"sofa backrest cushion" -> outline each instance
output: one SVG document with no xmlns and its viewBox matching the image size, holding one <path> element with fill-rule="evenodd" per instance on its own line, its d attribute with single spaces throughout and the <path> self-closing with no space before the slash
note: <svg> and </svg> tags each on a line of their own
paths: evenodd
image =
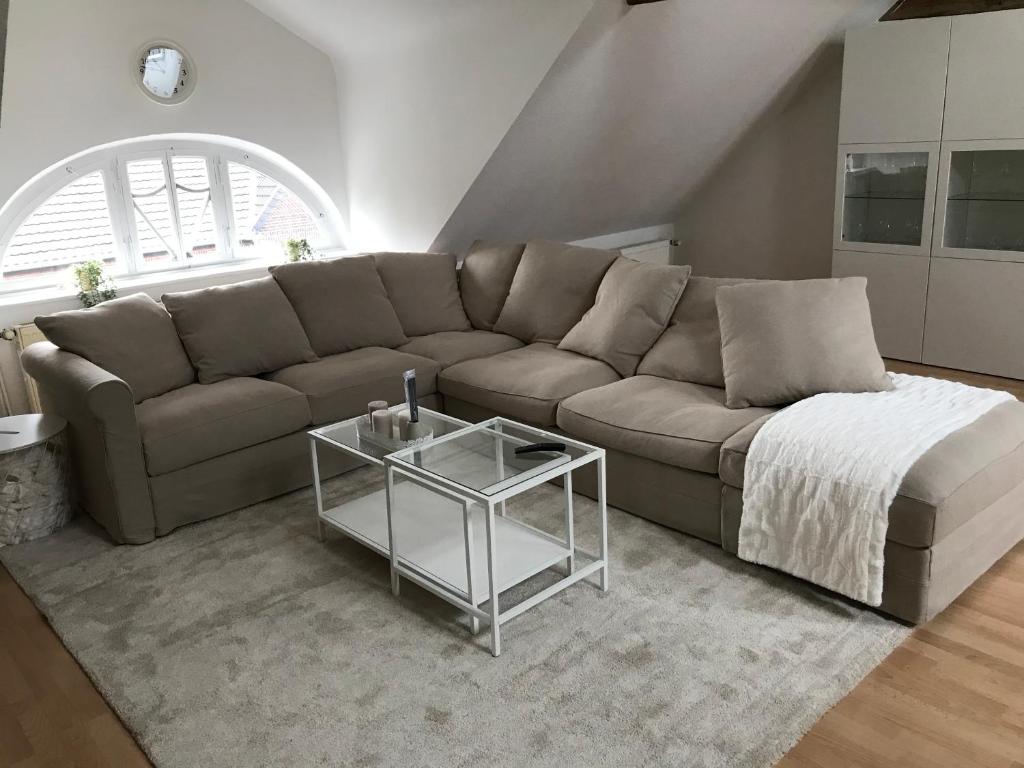
<svg viewBox="0 0 1024 768">
<path fill-rule="evenodd" d="M 471 325 L 464 310 L 458 284 L 456 255 L 451 254 L 382 252 L 373 254 L 378 271 L 406 335 L 412 337 L 447 331 L 472 330 Z"/>
<path fill-rule="evenodd" d="M 716 302 L 720 321 L 727 407 L 734 408 L 783 405 L 821 393 L 836 392 L 859 393 L 885 391 L 894 387 L 876 345 L 866 293 L 867 279 L 860 277 L 788 281 L 771 281 L 719 287 Z"/>
<path fill-rule="evenodd" d="M 637 261 L 620 256 L 607 271 L 598 288 L 595 304 L 561 341 L 558 347 L 601 360 L 625 377 L 632 376 L 636 371 L 639 362 L 665 329 L 684 291 L 690 272 L 690 266 L 659 265 Z"/>
<path fill-rule="evenodd" d="M 326 356 L 371 346 L 394 348 L 408 341 L 376 268 L 374 259 L 368 255 L 329 260 L 291 263 L 271 267 L 270 272 L 292 305 L 317 355 Z"/>
<path fill-rule="evenodd" d="M 274 279 L 270 276 L 243 282 L 185 292 L 165 294 L 162 298 L 202 384 L 209 384 L 236 376 L 250 376 L 273 371 L 298 363 L 315 361 L 316 356 L 294 310 Z"/>
<path fill-rule="evenodd" d="M 507 298 L 493 330 L 497 332 L 513 336 L 527 343 L 542 342 L 557 344 L 594 304 L 599 284 L 613 261 L 620 255 L 618 251 L 601 250 L 545 241 L 532 241 L 527 244 L 517 269 Z"/>
<path fill-rule="evenodd" d="M 471 247 L 463 262 L 460 274 L 460 286 L 463 306 L 474 328 L 492 331 L 507 297 L 526 244 L 497 245 L 477 240 Z"/>
<path fill-rule="evenodd" d="M 66 311 L 35 318 L 35 324 L 53 344 L 86 359 L 126 382 L 131 389 L 136 403 L 195 382 L 196 375 L 168 312 L 147 294 L 140 293 L 110 300 L 88 309 Z"/>
<path fill-rule="evenodd" d="M 708 386 L 725 387 L 722 361 L 719 322 L 715 300 L 715 291 L 721 286 L 752 282 L 748 279 L 718 278 L 691 276 L 667 328 L 641 361 L 636 371 L 637 375 L 649 375 Z"/>
</svg>

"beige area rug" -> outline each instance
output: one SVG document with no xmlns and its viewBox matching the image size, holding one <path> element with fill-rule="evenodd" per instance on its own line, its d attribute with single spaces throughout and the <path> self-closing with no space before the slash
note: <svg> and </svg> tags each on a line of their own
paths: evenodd
<svg viewBox="0 0 1024 768">
<path fill-rule="evenodd" d="M 46 539 L 0 550 L 1 558 L 159 767 L 298 766 L 772 766 L 827 709 L 906 637 L 908 629 L 783 575 L 740 562 L 717 548 L 616 510 L 609 511 L 613 590 L 606 594 L 583 582 L 505 625 L 501 658 L 490 657 L 485 634 L 474 640 L 456 609 L 407 583 L 400 598 L 391 597 L 386 560 L 335 534 L 323 545 L 317 539 L 309 489 L 175 532 L 149 545 L 115 547 L 83 520 Z M 562 491 L 546 486 L 518 500 L 509 512 L 559 529 Z M 333 498 L 357 497 L 380 483 L 379 469 L 362 469 L 328 483 Z M 576 521 L 581 546 L 596 548 L 594 504 L 578 497 Z"/>
</svg>

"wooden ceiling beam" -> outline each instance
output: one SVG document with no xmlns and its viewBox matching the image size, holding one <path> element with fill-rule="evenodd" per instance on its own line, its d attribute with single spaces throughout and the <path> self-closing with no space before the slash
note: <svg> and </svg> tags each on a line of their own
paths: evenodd
<svg viewBox="0 0 1024 768">
<path fill-rule="evenodd" d="M 1024 0 L 898 0 L 879 20 L 886 21 L 957 15 L 1006 10 L 1020 9 L 1024 8 Z"/>
</svg>

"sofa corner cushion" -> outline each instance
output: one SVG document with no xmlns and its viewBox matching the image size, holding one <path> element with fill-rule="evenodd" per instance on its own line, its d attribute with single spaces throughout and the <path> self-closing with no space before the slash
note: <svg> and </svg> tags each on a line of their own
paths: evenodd
<svg viewBox="0 0 1024 768">
<path fill-rule="evenodd" d="M 661 265 L 637 261 L 626 257 L 618 257 L 606 272 L 598 288 L 595 304 L 559 343 L 558 347 L 602 360 L 612 366 L 621 376 L 633 376 L 640 360 L 666 328 L 686 285 L 690 272 L 690 266 Z"/>
<path fill-rule="evenodd" d="M 457 259 L 454 254 L 440 253 L 414 253 L 381 252 L 372 254 L 379 273 L 405 334 L 409 337 L 426 335 L 442 331 L 470 330 L 472 326 L 464 310 L 458 284 Z"/>
<path fill-rule="evenodd" d="M 520 260 L 526 247 L 525 243 L 502 245 L 476 240 L 463 260 L 460 272 L 460 291 L 466 314 L 474 328 L 491 331 L 499 316 L 509 292 Z"/>
<path fill-rule="evenodd" d="M 398 347 L 398 351 L 423 357 L 436 361 L 444 369 L 465 360 L 485 357 L 518 348 L 523 346 L 522 342 L 510 336 L 481 330 L 471 331 L 446 331 L 414 338 L 404 345 Z"/>
<path fill-rule="evenodd" d="M 226 379 L 212 384 L 191 384 L 144 401 L 137 406 L 137 416 L 148 473 L 157 476 L 295 432 L 310 424 L 310 411 L 305 396 L 285 386 L 257 378 L 239 377 Z"/>
<path fill-rule="evenodd" d="M 47 339 L 60 348 L 84 358 L 127 383 L 132 391 L 136 403 L 194 382 L 196 375 L 168 312 L 147 294 L 139 293 L 107 301 L 88 309 L 65 311 L 35 318 L 34 322 Z"/>
<path fill-rule="evenodd" d="M 928 548 L 943 540 L 961 526 L 1024 483 L 1024 402 L 1008 402 L 997 406 L 971 424 L 947 436 L 922 455 L 905 475 L 889 511 L 888 539 L 910 547 Z M 720 471 L 723 482 L 735 488 L 743 488 L 746 456 L 751 442 L 760 424 L 753 424 L 729 439 L 722 447 Z"/>
<path fill-rule="evenodd" d="M 356 256 L 325 260 L 289 263 L 271 267 L 270 272 L 292 305 L 317 355 L 324 356 L 369 346 L 396 347 L 408 341 L 371 256 Z"/>
<path fill-rule="evenodd" d="M 520 260 L 507 297 L 494 327 L 495 331 L 513 336 L 528 343 L 537 342 L 557 344 L 594 304 L 598 287 L 606 271 L 620 254 L 616 251 L 588 248 L 545 241 L 531 241 L 527 245 Z"/>
<path fill-rule="evenodd" d="M 749 279 L 703 277 L 691 275 L 666 329 L 639 363 L 636 373 L 723 388 L 725 383 L 722 365 L 721 340 L 715 297 L 717 287 L 753 282 Z"/>
<path fill-rule="evenodd" d="M 784 405 L 823 392 L 872 392 L 889 390 L 893 386 L 876 345 L 866 293 L 866 278 L 859 277 L 787 281 L 770 281 L 719 287 L 715 296 L 722 338 L 722 355 L 728 407 Z"/>
<path fill-rule="evenodd" d="M 442 394 L 473 404 L 492 412 L 540 426 L 554 426 L 558 402 L 584 390 L 604 385 L 619 380 L 618 374 L 605 363 L 542 343 L 536 343 L 493 356 L 466 361 L 447 368 L 439 376 L 439 389 Z"/>
<path fill-rule="evenodd" d="M 312 421 L 315 425 L 323 425 L 365 413 L 367 403 L 374 400 L 384 400 L 392 404 L 404 401 L 403 372 L 411 369 L 417 372 L 417 396 L 424 397 L 437 392 L 437 375 L 440 367 L 436 361 L 386 348 L 369 347 L 323 358 L 314 362 L 294 365 L 267 375 L 269 380 L 287 386 L 304 394 L 308 398 Z"/>
<path fill-rule="evenodd" d="M 295 311 L 273 277 L 268 277 L 185 292 L 165 294 L 162 299 L 173 319 L 175 326 L 202 384 L 208 384 L 234 377 L 255 375 L 273 371 L 299 362 L 315 360 L 316 356 Z"/>
<path fill-rule="evenodd" d="M 751 423 L 769 415 L 772 410 L 764 408 L 730 409 L 725 406 L 725 392 L 719 388 L 648 376 L 634 376 L 603 387 L 582 392 L 563 401 L 559 407 L 557 423 L 560 429 L 580 439 L 677 467 L 709 474 L 718 474 L 720 446 L 732 435 Z"/>
</svg>

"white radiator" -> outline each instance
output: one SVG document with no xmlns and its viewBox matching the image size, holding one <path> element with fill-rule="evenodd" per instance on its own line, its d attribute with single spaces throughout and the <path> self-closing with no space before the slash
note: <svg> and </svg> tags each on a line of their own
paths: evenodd
<svg viewBox="0 0 1024 768">
<path fill-rule="evenodd" d="M 3 350 L 0 372 L 0 407 L 5 415 L 28 412 L 40 412 L 41 408 L 36 382 L 24 373 L 20 363 L 20 353 L 30 345 L 45 340 L 45 337 L 33 323 L 16 325 L 2 331 L 2 338 L 12 345 Z"/>
</svg>

